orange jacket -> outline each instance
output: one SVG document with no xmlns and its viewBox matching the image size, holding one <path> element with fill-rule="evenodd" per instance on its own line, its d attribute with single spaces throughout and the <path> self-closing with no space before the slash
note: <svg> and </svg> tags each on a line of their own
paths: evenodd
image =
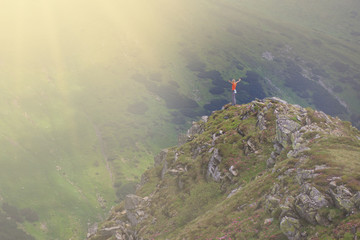
<svg viewBox="0 0 360 240">
<path fill-rule="evenodd" d="M 237 82 L 232 82 L 232 90 L 233 92 L 236 88 Z"/>
</svg>

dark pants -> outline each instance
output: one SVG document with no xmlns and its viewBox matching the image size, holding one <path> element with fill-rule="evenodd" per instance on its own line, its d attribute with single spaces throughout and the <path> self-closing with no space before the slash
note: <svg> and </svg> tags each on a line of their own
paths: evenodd
<svg viewBox="0 0 360 240">
<path fill-rule="evenodd" d="M 236 95 L 235 91 L 232 91 L 232 105 L 236 105 Z"/>
</svg>

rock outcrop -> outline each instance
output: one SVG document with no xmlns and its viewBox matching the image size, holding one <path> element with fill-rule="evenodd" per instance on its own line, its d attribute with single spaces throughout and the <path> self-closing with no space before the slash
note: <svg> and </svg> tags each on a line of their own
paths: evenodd
<svg viewBox="0 0 360 240">
<path fill-rule="evenodd" d="M 290 104 L 278 98 L 271 98 L 262 100 L 257 99 L 249 104 L 238 106 L 227 105 L 220 111 L 215 111 L 212 115 L 194 123 L 187 133 L 180 139 L 178 146 L 161 151 L 154 159 L 154 167 L 145 172 L 136 193 L 126 197 L 125 201 L 112 211 L 107 221 L 89 229 L 88 238 L 92 240 L 119 239 L 250 239 L 341 239 L 345 237 L 354 239 L 358 237 L 357 229 L 360 225 L 360 187 L 359 168 L 360 150 L 359 131 L 349 124 L 320 112 Z"/>
</svg>

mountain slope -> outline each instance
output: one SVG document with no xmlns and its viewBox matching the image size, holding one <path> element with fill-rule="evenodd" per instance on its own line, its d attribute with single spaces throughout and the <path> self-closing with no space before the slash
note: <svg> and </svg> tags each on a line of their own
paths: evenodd
<svg viewBox="0 0 360 240">
<path fill-rule="evenodd" d="M 349 239 L 357 234 L 356 230 L 360 225 L 360 161 L 360 132 L 348 123 L 311 109 L 289 104 L 277 98 L 270 98 L 263 100 L 257 100 L 245 105 L 227 106 L 198 122 L 194 122 L 187 135 L 181 138 L 178 146 L 163 150 L 155 159 L 155 166 L 144 173 L 135 195 L 128 195 L 122 203 L 114 208 L 107 220 L 89 231 L 90 240 L 117 239 L 337 239 L 341 238 Z"/>
<path fill-rule="evenodd" d="M 352 0 L 303 1 L 289 0 L 227 0 L 223 1 L 207 0 L 172 0 L 130 1 L 45 0 L 23 1 L 3 0 L 0 10 L 1 43 L 0 48 L 1 137 L 0 164 L 0 206 L 9 204 L 20 213 L 29 209 L 37 214 L 39 220 L 22 222 L 26 215 L 19 217 L 2 209 L 0 215 L 7 219 L 38 239 L 80 239 L 86 231 L 87 223 L 100 220 L 109 207 L 134 189 L 136 181 L 152 162 L 152 156 L 162 148 L 176 144 L 176 135 L 187 129 L 195 118 L 221 108 L 230 98 L 230 90 L 226 80 L 241 76 L 243 80 L 239 86 L 238 103 L 245 103 L 268 96 L 279 96 L 289 102 L 312 107 L 343 119 L 352 121 L 355 126 L 360 126 L 359 31 L 359 2 Z"/>
</svg>

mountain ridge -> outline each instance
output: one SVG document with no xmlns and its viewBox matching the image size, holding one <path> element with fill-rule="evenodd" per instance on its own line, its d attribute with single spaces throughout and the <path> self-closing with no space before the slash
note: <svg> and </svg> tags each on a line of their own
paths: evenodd
<svg viewBox="0 0 360 240">
<path fill-rule="evenodd" d="M 273 97 L 261 100 L 257 99 L 248 104 L 232 106 L 229 104 L 196 122 L 192 126 L 185 135 L 179 137 L 178 146 L 162 150 L 154 159 L 154 167 L 149 169 L 143 174 L 135 195 L 127 195 L 124 201 L 112 209 L 110 215 L 106 221 L 89 229 L 88 238 L 92 240 L 115 239 L 290 239 L 347 239 L 358 237 L 357 229 L 360 225 L 360 177 L 359 173 L 360 141 L 360 132 L 349 123 L 312 109 L 290 104 L 278 98 Z"/>
</svg>

